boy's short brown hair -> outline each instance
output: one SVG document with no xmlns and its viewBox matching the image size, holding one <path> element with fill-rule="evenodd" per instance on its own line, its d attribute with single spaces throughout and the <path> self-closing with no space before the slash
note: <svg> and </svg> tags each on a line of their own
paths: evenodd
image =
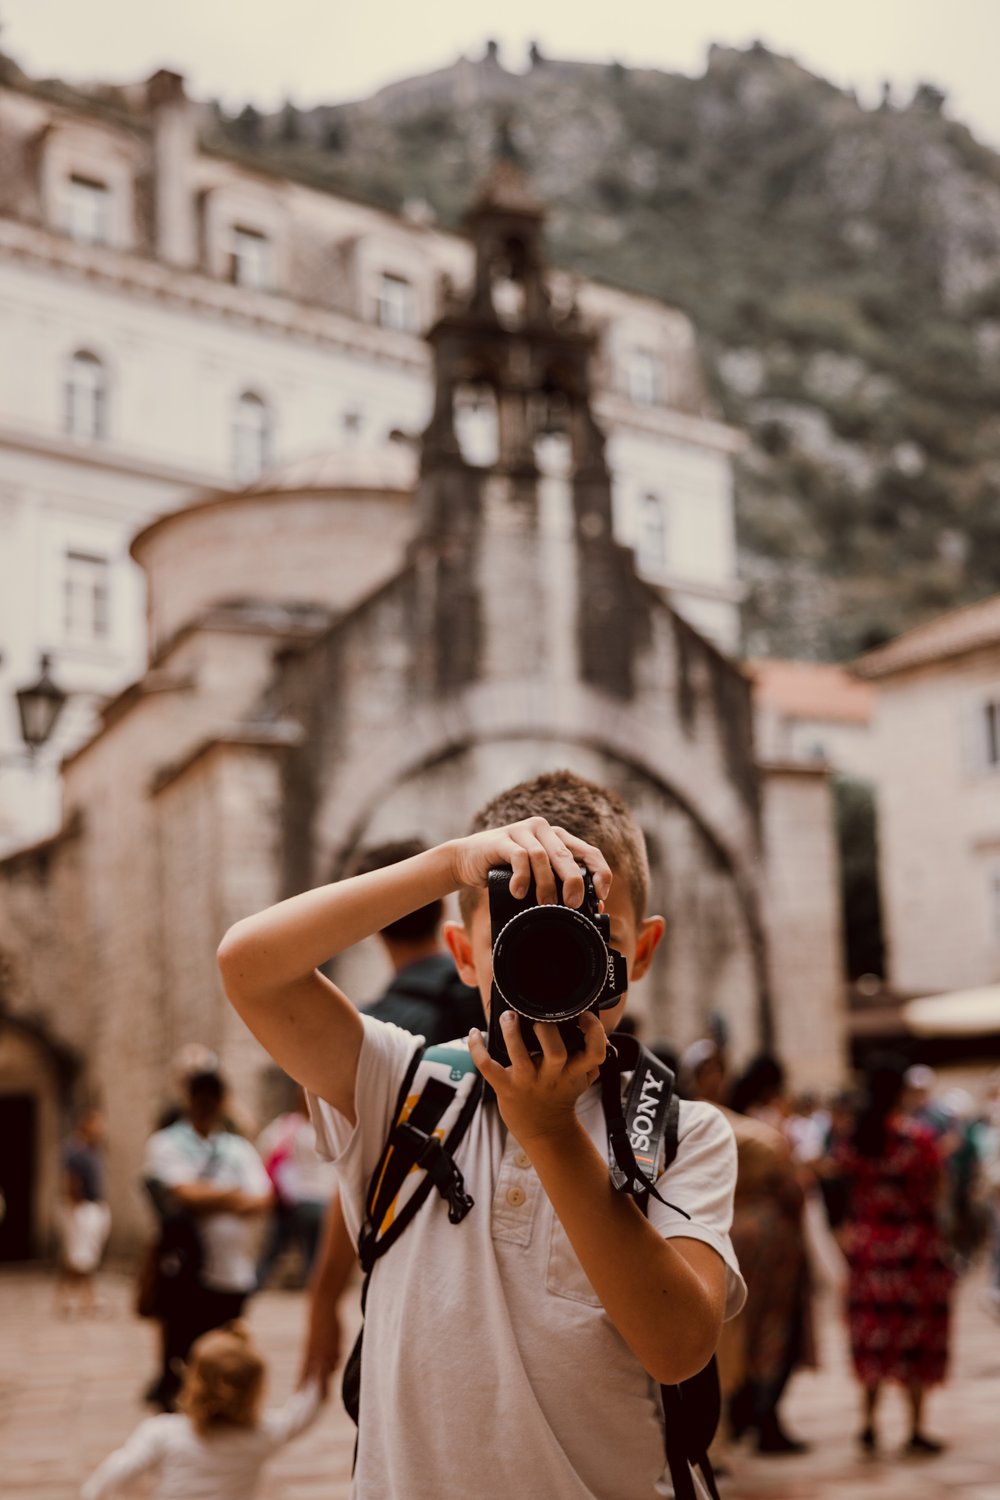
<svg viewBox="0 0 1000 1500">
<path fill-rule="evenodd" d="M 473 817 L 468 832 L 475 833 L 539 816 L 600 849 L 616 877 L 626 882 L 638 922 L 645 916 L 648 901 L 649 871 L 644 837 L 624 799 L 608 788 L 565 769 L 540 774 L 497 795 Z M 481 893 L 464 887 L 459 896 L 462 916 L 467 922 Z"/>
</svg>

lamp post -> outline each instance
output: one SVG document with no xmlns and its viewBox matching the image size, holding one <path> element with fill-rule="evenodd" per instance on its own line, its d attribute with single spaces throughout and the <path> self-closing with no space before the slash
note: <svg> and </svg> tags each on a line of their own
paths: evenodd
<svg viewBox="0 0 1000 1500">
<path fill-rule="evenodd" d="M 15 695 L 19 714 L 22 737 L 31 759 L 49 739 L 59 718 L 68 696 L 55 682 L 50 675 L 51 657 L 47 654 L 42 654 L 40 662 L 40 677 L 32 685 L 18 689 Z"/>
</svg>

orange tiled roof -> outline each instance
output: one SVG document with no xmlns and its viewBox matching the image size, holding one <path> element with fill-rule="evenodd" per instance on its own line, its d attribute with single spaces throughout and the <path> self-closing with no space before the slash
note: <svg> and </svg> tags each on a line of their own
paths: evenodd
<svg viewBox="0 0 1000 1500">
<path fill-rule="evenodd" d="M 863 725 L 870 723 L 875 689 L 856 680 L 846 668 L 838 665 L 795 660 L 759 659 L 745 664 L 753 681 L 755 700 L 768 706 L 789 717 Z"/>
<path fill-rule="evenodd" d="M 874 680 L 929 663 L 991 646 L 1000 647 L 1000 593 L 950 612 L 911 629 L 886 644 L 863 655 L 852 664 L 852 669 L 859 677 Z"/>
</svg>

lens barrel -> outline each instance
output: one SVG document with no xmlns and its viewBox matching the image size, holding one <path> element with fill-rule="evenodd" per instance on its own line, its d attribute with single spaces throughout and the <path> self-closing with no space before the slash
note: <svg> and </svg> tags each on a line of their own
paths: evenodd
<svg viewBox="0 0 1000 1500">
<path fill-rule="evenodd" d="M 571 1019 L 588 1009 L 603 991 L 608 979 L 609 952 L 594 921 L 576 909 L 560 905 L 532 906 L 514 915 L 497 935 L 493 950 L 493 981 L 509 1007 L 532 1020 L 555 1022 Z"/>
</svg>

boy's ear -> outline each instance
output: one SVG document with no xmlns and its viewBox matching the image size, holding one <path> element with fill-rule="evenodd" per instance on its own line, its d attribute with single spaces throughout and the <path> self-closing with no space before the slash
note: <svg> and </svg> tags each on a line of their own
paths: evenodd
<svg viewBox="0 0 1000 1500">
<path fill-rule="evenodd" d="M 470 936 L 463 923 L 449 919 L 442 925 L 442 936 L 453 958 L 461 980 L 467 985 L 474 988 L 479 987 L 473 957 L 473 948 Z"/>
<path fill-rule="evenodd" d="M 665 922 L 662 916 L 650 916 L 643 920 L 639 928 L 635 953 L 630 973 L 630 982 L 641 978 L 647 971 L 665 930 Z"/>
</svg>

